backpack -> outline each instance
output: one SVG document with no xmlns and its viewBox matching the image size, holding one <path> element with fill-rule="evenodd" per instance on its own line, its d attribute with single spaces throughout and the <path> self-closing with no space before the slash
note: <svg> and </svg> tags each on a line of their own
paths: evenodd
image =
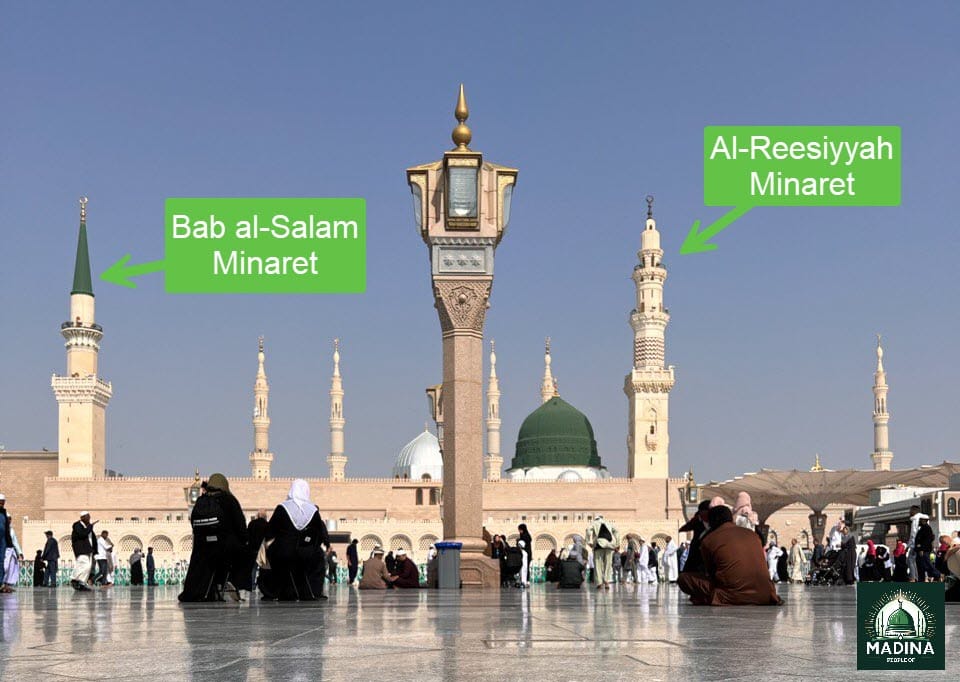
<svg viewBox="0 0 960 682">
<path fill-rule="evenodd" d="M 195 536 L 205 542 L 216 542 L 223 530 L 223 511 L 216 495 L 204 494 L 198 498 L 191 515 L 191 523 Z"/>
<path fill-rule="evenodd" d="M 511 547 L 507 549 L 506 556 L 506 566 L 511 569 L 519 569 L 522 567 L 523 559 L 522 550 L 515 547 Z"/>
</svg>

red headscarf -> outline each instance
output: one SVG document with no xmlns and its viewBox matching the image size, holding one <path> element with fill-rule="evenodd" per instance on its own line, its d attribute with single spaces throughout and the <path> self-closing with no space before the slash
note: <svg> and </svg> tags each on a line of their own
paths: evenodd
<svg viewBox="0 0 960 682">
<path fill-rule="evenodd" d="M 867 556 L 872 557 L 876 557 L 876 549 L 873 541 L 868 539 L 867 544 Z"/>
<path fill-rule="evenodd" d="M 898 557 L 904 555 L 906 552 L 906 547 L 902 540 L 898 540 L 894 552 L 894 557 Z"/>
</svg>

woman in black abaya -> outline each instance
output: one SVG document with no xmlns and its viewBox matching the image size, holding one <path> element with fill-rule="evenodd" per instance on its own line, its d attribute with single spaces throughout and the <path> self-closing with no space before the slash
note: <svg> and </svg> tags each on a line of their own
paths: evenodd
<svg viewBox="0 0 960 682">
<path fill-rule="evenodd" d="M 320 516 L 317 506 L 310 502 L 309 486 L 305 480 L 297 479 L 292 483 L 287 500 L 276 508 L 270 520 L 266 536 L 269 546 L 266 552 L 270 570 L 264 572 L 261 582 L 261 590 L 265 598 L 291 601 L 325 599 L 323 588 L 326 567 L 324 546 L 329 546 L 329 538 L 326 527 Z"/>
</svg>

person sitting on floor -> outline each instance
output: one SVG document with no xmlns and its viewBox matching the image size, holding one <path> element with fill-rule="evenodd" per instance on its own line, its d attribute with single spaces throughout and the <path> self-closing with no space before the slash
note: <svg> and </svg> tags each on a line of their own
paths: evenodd
<svg viewBox="0 0 960 682">
<path fill-rule="evenodd" d="M 246 521 L 239 501 L 231 494 L 228 481 L 222 474 L 216 473 L 210 476 L 191 513 L 191 524 L 193 531 L 193 546 L 188 570 L 183 585 L 183 590 L 177 599 L 182 602 L 222 601 L 225 593 L 238 602 L 240 598 L 238 590 L 228 581 L 240 567 L 247 543 L 247 530 Z M 142 585 L 142 567 L 140 577 Z"/>
<path fill-rule="evenodd" d="M 419 572 L 416 565 L 407 555 L 405 549 L 399 549 L 396 553 L 396 561 L 394 586 L 400 588 L 420 588 Z"/>
<path fill-rule="evenodd" d="M 690 596 L 692 603 L 699 605 L 777 605 L 782 603 L 771 580 L 757 533 L 734 525 L 731 510 L 725 506 L 715 506 L 708 511 L 708 523 L 711 530 L 702 538 L 701 549 L 706 574 L 684 573 L 679 576 L 678 584 L 681 590 Z"/>
<path fill-rule="evenodd" d="M 271 569 L 264 573 L 261 590 L 265 597 L 287 601 L 312 601 L 325 598 L 323 587 L 326 568 L 324 547 L 330 544 L 327 528 L 320 516 L 317 506 L 310 501 L 309 485 L 304 479 L 295 479 L 292 484 L 286 501 L 277 506 L 268 524 L 266 539 L 272 541 L 265 552 Z"/>
<path fill-rule="evenodd" d="M 383 560 L 384 556 L 384 552 L 382 548 L 378 546 L 373 549 L 373 556 L 363 562 L 362 574 L 359 583 L 359 589 L 364 589 L 385 590 L 389 585 L 398 579 L 394 576 L 390 575 Z"/>
</svg>

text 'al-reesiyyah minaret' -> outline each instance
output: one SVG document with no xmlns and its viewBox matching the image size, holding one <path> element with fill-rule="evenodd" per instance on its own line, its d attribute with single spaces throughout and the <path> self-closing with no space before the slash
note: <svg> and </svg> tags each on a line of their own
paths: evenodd
<svg viewBox="0 0 960 682">
<path fill-rule="evenodd" d="M 646 224 L 641 236 L 641 250 L 637 253 L 640 261 L 635 267 L 632 276 L 636 286 L 636 308 L 631 312 L 630 323 L 634 333 L 633 354 L 633 369 L 625 378 L 624 390 L 628 398 L 628 477 L 668 479 L 669 467 L 668 448 L 669 444 L 668 421 L 669 393 L 674 384 L 673 367 L 665 367 L 665 330 L 669 320 L 669 314 L 663 299 L 663 290 L 667 272 L 662 262 L 663 252 L 652 209 L 653 197 L 647 196 L 648 206 Z"/>
<path fill-rule="evenodd" d="M 254 388 L 254 394 L 255 402 L 253 415 L 254 435 L 254 448 L 249 457 L 251 464 L 253 478 L 261 480 L 269 480 L 271 476 L 271 466 L 274 456 L 269 450 L 269 434 L 270 420 L 268 410 L 269 387 L 264 366 L 265 357 L 263 336 L 258 338 L 258 368 Z"/>
<path fill-rule="evenodd" d="M 881 345 L 881 338 L 878 333 L 876 350 L 877 358 L 877 367 L 875 373 L 875 380 L 873 388 L 874 398 L 873 422 L 874 426 L 874 451 L 871 456 L 874 470 L 887 471 L 891 469 L 893 454 L 889 447 L 889 435 L 888 430 L 889 414 L 887 410 L 887 395 L 888 389 L 885 372 L 883 365 L 883 349 Z"/>
<path fill-rule="evenodd" d="M 489 356 L 490 372 L 488 380 L 487 399 L 487 416 L 486 420 L 487 434 L 487 454 L 485 458 L 486 480 L 495 481 L 500 480 L 503 461 L 500 450 L 500 434 L 501 420 L 499 414 L 500 391 L 496 368 L 495 342 L 491 339 Z"/>
<path fill-rule="evenodd" d="M 58 451 L 59 463 L 58 476 L 71 478 L 104 477 L 106 469 L 105 442 L 105 411 L 112 394 L 112 385 L 98 377 L 98 356 L 103 330 L 95 321 L 95 305 L 87 241 L 86 214 L 87 198 L 80 198 L 80 223 L 73 283 L 70 299 L 70 319 L 61 325 L 61 333 L 66 341 L 67 361 L 67 376 L 53 375 L 51 383 L 59 408 Z"/>
<path fill-rule="evenodd" d="M 333 357 L 334 365 L 330 391 L 330 453 L 327 459 L 329 470 L 329 479 L 336 481 L 341 481 L 345 479 L 345 469 L 347 458 L 344 453 L 344 430 L 345 420 L 343 414 L 343 401 L 344 393 L 340 368 L 340 362 L 339 339 L 334 339 L 334 348 Z"/>
</svg>

